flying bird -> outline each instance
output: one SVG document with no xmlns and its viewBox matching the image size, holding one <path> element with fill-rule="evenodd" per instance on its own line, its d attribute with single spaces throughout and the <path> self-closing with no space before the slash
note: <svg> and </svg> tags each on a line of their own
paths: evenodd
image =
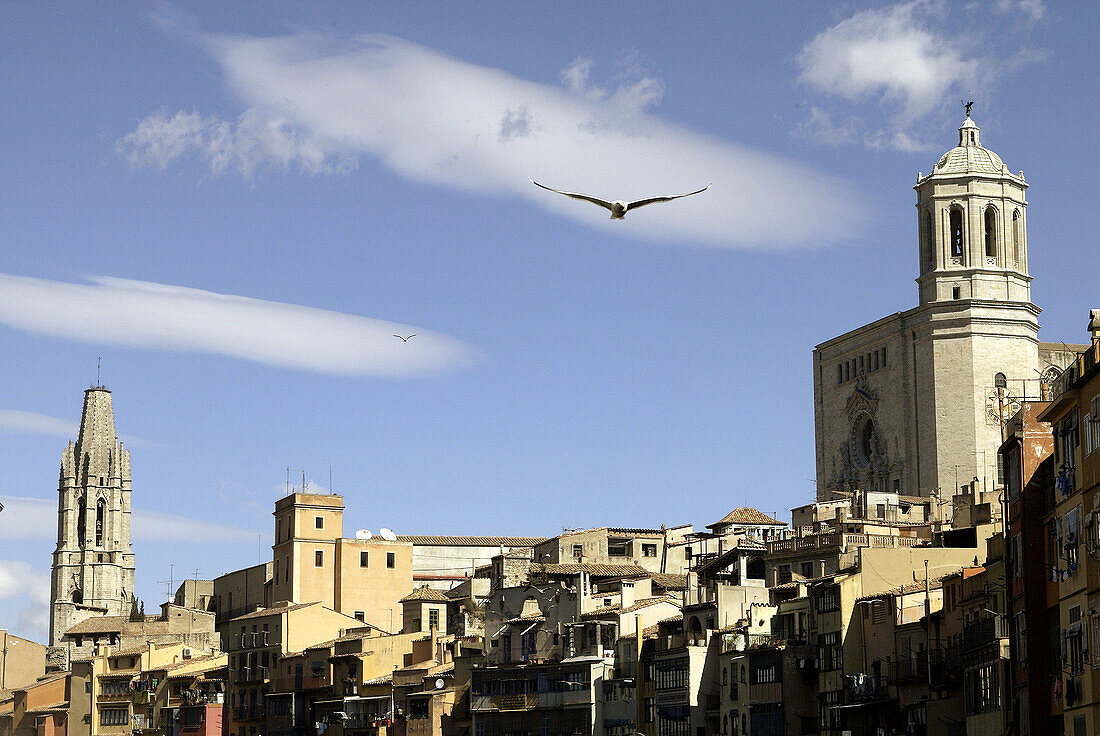
<svg viewBox="0 0 1100 736">
<path fill-rule="evenodd" d="M 532 183 L 541 188 L 576 199 L 590 202 L 611 211 L 611 219 L 624 219 L 626 213 L 631 210 L 654 203 L 665 202 L 680 198 L 694 195 L 709 189 L 710 184 L 703 188 L 689 193 L 673 195 L 651 197 L 630 202 L 622 201 L 607 201 L 585 194 L 558 190 L 540 184 L 532 179 L 529 179 Z"/>
<path fill-rule="evenodd" d="M 394 334 L 393 336 L 398 338 L 402 340 L 407 343 L 409 339 L 417 335 L 414 333 L 406 337 L 400 336 L 402 335 Z"/>
</svg>

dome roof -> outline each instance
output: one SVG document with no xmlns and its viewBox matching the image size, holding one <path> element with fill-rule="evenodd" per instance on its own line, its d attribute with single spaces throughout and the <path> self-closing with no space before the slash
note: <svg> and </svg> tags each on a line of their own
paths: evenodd
<svg viewBox="0 0 1100 736">
<path fill-rule="evenodd" d="M 945 153 L 933 168 L 932 175 L 981 174 L 1011 174 L 1002 160 L 995 152 L 981 146 L 978 127 L 968 114 L 959 131 L 959 144 Z"/>
<path fill-rule="evenodd" d="M 933 174 L 997 173 L 1007 173 L 1007 168 L 1000 157 L 992 151 L 983 147 L 975 145 L 961 145 L 947 151 L 933 168 Z"/>
</svg>

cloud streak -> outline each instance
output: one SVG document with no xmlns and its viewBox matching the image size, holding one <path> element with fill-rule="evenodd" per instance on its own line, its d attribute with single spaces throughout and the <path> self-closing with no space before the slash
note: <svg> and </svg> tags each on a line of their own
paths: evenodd
<svg viewBox="0 0 1100 736">
<path fill-rule="evenodd" d="M 797 57 L 798 81 L 817 93 L 849 103 L 874 105 L 882 122 L 869 123 L 864 116 L 844 110 L 826 110 L 822 104 L 811 104 L 808 117 L 795 127 L 792 134 L 832 146 L 856 141 L 873 150 L 886 148 L 910 152 L 943 148 L 941 143 L 931 144 L 915 132 L 933 112 L 944 112 L 949 103 L 958 115 L 962 111 L 953 104 L 970 89 L 977 99 L 987 99 L 995 81 L 1021 65 L 1044 57 L 1026 46 L 1021 35 L 1044 15 L 1040 0 L 1000 0 L 994 8 L 1007 19 L 997 21 L 976 4 L 948 16 L 942 4 L 920 0 L 863 10 L 818 33 L 803 46 Z"/>
<path fill-rule="evenodd" d="M 236 544 L 255 543 L 256 533 L 254 529 L 210 522 L 159 512 L 136 509 L 132 511 L 131 536 L 133 541 L 147 543 L 172 543 L 176 542 Z M 0 514 L 0 538 L 18 540 L 57 540 L 57 501 L 30 497 L 4 497 L 4 510 Z M 3 578 L 0 576 L 0 598 L 4 597 Z"/>
<path fill-rule="evenodd" d="M 217 354 L 273 366 L 338 375 L 410 376 L 434 374 L 475 364 L 480 358 L 478 352 L 453 338 L 418 327 L 327 310 L 155 283 L 106 277 L 91 277 L 88 285 L 0 274 L 0 323 L 25 331 L 68 339 L 150 349 Z M 416 333 L 418 337 L 405 343 L 392 335 Z M 40 419 L 40 427 L 57 429 L 57 425 Z M 32 425 L 34 417 L 22 417 L 22 421 Z"/>
<path fill-rule="evenodd" d="M 602 231 L 650 240 L 687 242 L 724 247 L 768 244 L 805 246 L 837 242 L 861 226 L 853 186 L 796 162 L 715 137 L 703 135 L 657 117 L 650 111 L 662 97 L 664 85 L 632 62 L 606 87 L 591 82 L 593 62 L 578 58 L 562 72 L 560 86 L 527 81 L 493 68 L 466 63 L 396 37 L 371 34 L 350 39 L 317 33 L 265 38 L 207 34 L 198 36 L 202 46 L 222 67 L 230 91 L 245 109 L 234 121 L 187 111 L 153 113 L 117 143 L 120 152 L 133 166 L 160 169 L 186 156 L 196 156 L 216 173 L 236 171 L 248 177 L 267 168 L 295 168 L 310 174 L 348 172 L 361 155 L 371 157 L 401 176 L 481 196 L 516 197 Z M 591 207 L 549 196 L 528 184 L 528 176 L 558 187 L 628 200 L 658 193 L 690 191 L 713 181 L 708 195 L 667 207 L 640 211 L 624 222 L 610 222 Z"/>
</svg>

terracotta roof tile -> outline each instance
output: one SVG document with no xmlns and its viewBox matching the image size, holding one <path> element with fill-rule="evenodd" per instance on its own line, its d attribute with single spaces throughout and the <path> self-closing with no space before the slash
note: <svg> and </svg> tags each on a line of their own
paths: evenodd
<svg viewBox="0 0 1100 736">
<path fill-rule="evenodd" d="M 427 586 L 421 586 L 399 600 L 400 603 L 425 601 L 430 602 L 449 602 L 450 599 L 442 592 L 431 588 Z"/>
<path fill-rule="evenodd" d="M 777 526 L 787 526 L 787 524 L 776 519 L 754 508 L 748 507 L 740 507 L 736 508 L 719 521 L 712 524 L 706 525 L 708 529 L 729 524 L 764 525 Z"/>
<path fill-rule="evenodd" d="M 613 577 L 636 578 L 643 576 L 652 575 L 646 569 L 634 564 L 626 565 L 591 563 L 569 563 L 553 564 L 533 563 L 530 567 L 530 573 L 533 574 L 541 572 L 550 575 L 573 575 L 583 572 L 600 577 Z"/>
<path fill-rule="evenodd" d="M 122 631 L 129 618 L 125 616 L 98 616 L 86 620 L 76 624 L 65 632 L 66 636 L 78 634 L 113 633 Z"/>
<path fill-rule="evenodd" d="M 245 614 L 230 620 L 237 621 L 261 617 L 269 615 L 278 615 L 284 613 L 301 609 L 312 606 L 320 605 L 320 602 L 314 602 L 292 604 L 284 607 L 270 608 L 265 608 L 249 613 Z"/>
</svg>

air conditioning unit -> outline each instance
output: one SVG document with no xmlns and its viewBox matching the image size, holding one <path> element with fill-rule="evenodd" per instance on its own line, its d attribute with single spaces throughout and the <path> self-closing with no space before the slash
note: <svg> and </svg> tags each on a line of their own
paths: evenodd
<svg viewBox="0 0 1100 736">
<path fill-rule="evenodd" d="M 181 650 L 181 655 L 183 659 L 191 659 L 193 655 L 193 651 L 192 648 L 186 647 Z"/>
</svg>

